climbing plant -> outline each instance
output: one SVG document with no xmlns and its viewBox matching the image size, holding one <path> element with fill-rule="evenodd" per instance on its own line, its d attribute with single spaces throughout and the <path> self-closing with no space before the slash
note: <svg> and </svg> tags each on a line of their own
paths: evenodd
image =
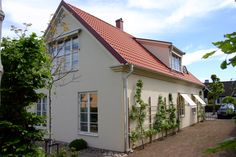
<svg viewBox="0 0 236 157">
<path fill-rule="evenodd" d="M 199 118 L 202 123 L 205 119 L 205 117 L 204 108 L 201 104 L 198 110 L 198 114 L 197 112 L 198 116 L 197 114 L 198 118 L 198 120 Z"/>
<path fill-rule="evenodd" d="M 174 131 L 177 126 L 176 111 L 176 109 L 173 103 L 173 98 L 171 92 L 169 95 L 169 109 L 167 110 L 169 117 L 168 121 L 169 127 L 169 129 L 172 129 L 173 134 L 174 132 Z"/>
<path fill-rule="evenodd" d="M 144 102 L 141 97 L 142 92 L 143 84 L 142 80 L 138 80 L 136 84 L 136 89 L 134 97 L 135 101 L 135 103 L 132 107 L 131 111 L 129 115 L 130 120 L 138 122 L 137 123 L 137 125 L 136 130 L 131 132 L 130 134 L 130 138 L 133 143 L 134 144 L 137 140 L 141 139 L 143 148 L 144 148 L 144 140 L 143 142 L 145 135 L 144 126 L 144 122 L 146 115 L 146 108 L 147 104 L 145 103 Z"/>
<path fill-rule="evenodd" d="M 166 105 L 165 101 L 164 101 L 162 96 L 159 96 L 158 99 L 158 107 L 157 111 L 158 110 L 156 114 L 155 119 L 153 126 L 153 127 L 157 132 L 161 132 L 162 134 L 162 138 L 163 136 L 163 131 L 169 128 L 168 124 L 166 110 Z"/>
</svg>

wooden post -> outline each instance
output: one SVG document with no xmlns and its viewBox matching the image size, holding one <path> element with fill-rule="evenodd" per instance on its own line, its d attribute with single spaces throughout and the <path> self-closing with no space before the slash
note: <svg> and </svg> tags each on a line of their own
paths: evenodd
<svg viewBox="0 0 236 157">
<path fill-rule="evenodd" d="M 178 133 L 180 130 L 180 93 L 178 93 L 177 98 L 177 119 L 179 124 L 178 125 Z"/>
<path fill-rule="evenodd" d="M 149 108 L 149 130 L 153 129 L 152 128 L 152 119 L 151 106 L 151 98 L 150 96 L 148 100 Z M 151 144 L 152 141 L 152 135 L 150 135 L 149 140 Z"/>
</svg>

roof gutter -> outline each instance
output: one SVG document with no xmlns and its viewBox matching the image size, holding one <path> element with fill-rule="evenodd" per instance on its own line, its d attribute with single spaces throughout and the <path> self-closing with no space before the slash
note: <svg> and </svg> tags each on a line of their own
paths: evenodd
<svg viewBox="0 0 236 157">
<path fill-rule="evenodd" d="M 129 144 L 129 110 L 128 93 L 128 77 L 132 74 L 134 70 L 134 66 L 133 64 L 129 64 L 129 68 L 130 68 L 128 73 L 123 76 L 123 82 L 124 98 L 124 111 L 125 117 L 124 130 L 125 128 L 124 132 L 125 148 L 125 152 L 129 152 L 130 151 Z"/>
</svg>

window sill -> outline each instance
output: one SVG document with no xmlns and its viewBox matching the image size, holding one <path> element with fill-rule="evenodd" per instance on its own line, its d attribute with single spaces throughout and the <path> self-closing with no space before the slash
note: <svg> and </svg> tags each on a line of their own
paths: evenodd
<svg viewBox="0 0 236 157">
<path fill-rule="evenodd" d="M 184 118 L 186 116 L 184 115 L 180 115 L 181 118 Z"/>
<path fill-rule="evenodd" d="M 98 133 L 93 133 L 83 132 L 79 132 L 78 135 L 89 136 L 94 137 L 98 137 Z"/>
</svg>

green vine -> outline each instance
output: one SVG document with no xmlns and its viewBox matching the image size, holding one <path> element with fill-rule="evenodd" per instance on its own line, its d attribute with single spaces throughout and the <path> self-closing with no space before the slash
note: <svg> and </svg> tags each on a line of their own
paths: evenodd
<svg viewBox="0 0 236 157">
<path fill-rule="evenodd" d="M 167 111 L 169 115 L 168 124 L 169 122 L 169 129 L 172 129 L 173 133 L 174 133 L 175 128 L 179 127 L 178 126 L 176 115 L 176 109 L 173 103 L 173 99 L 172 94 L 169 94 L 169 109 Z"/>
<path fill-rule="evenodd" d="M 205 119 L 204 107 L 202 106 L 200 106 L 197 113 L 199 114 L 197 115 L 201 122 L 203 122 Z"/>
<path fill-rule="evenodd" d="M 164 102 L 162 96 L 159 96 L 158 99 L 158 107 L 157 111 L 158 110 L 156 114 L 155 121 L 153 125 L 153 127 L 158 133 L 161 132 L 162 134 L 162 138 L 163 136 L 163 131 L 167 129 L 168 128 L 168 124 L 166 111 L 166 105 L 165 100 Z"/>
<path fill-rule="evenodd" d="M 144 129 L 144 122 L 146 115 L 146 108 L 147 104 L 145 103 L 144 102 L 141 97 L 142 92 L 143 84 L 142 80 L 138 80 L 138 82 L 136 84 L 136 90 L 134 98 L 135 100 L 135 105 L 133 105 L 131 111 L 129 115 L 130 120 L 138 122 L 137 123 L 136 131 L 131 131 L 130 136 L 129 134 L 130 140 L 131 140 L 133 144 L 138 140 L 140 139 L 142 140 L 142 144 L 143 148 L 144 146 L 143 140 L 146 135 Z"/>
</svg>

